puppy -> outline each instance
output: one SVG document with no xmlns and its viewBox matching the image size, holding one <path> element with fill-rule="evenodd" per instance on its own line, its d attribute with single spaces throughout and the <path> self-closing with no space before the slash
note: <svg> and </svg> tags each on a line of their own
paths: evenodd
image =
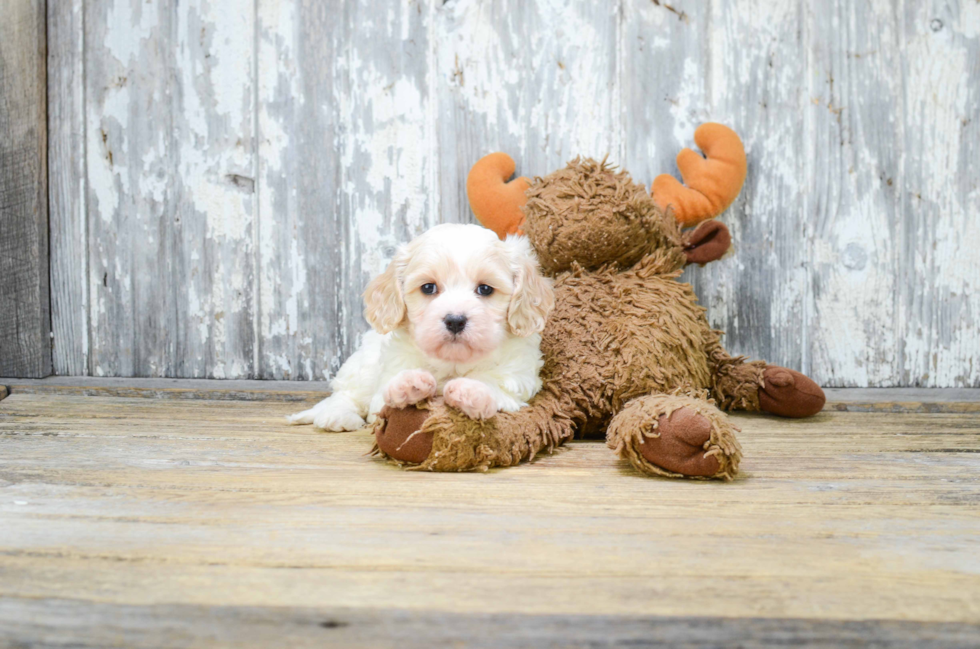
<svg viewBox="0 0 980 649">
<path fill-rule="evenodd" d="M 503 242 L 491 231 L 475 225 L 444 224 L 433 228 L 400 249 L 386 270 L 370 282 L 365 292 L 365 317 L 375 330 L 365 334 L 358 350 L 344 364 L 331 382 L 333 394 L 312 408 L 288 417 L 290 424 L 308 424 L 329 431 L 357 430 L 372 422 L 383 405 L 402 408 L 442 394 L 446 403 L 475 419 L 491 418 L 498 411 L 518 411 L 541 387 L 539 373 L 543 364 L 539 335 L 554 304 L 551 280 L 541 276 L 536 258 L 525 237 L 509 237 Z"/>
</svg>

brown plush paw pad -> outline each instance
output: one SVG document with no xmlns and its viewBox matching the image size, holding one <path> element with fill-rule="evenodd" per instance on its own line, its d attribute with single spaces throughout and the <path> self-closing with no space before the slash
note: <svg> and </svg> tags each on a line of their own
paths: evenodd
<svg viewBox="0 0 980 649">
<path fill-rule="evenodd" d="M 776 366 L 767 366 L 763 373 L 764 385 L 759 391 L 759 403 L 762 411 L 786 417 L 798 418 L 811 416 L 821 411 L 826 400 L 823 390 L 810 378 L 794 370 Z"/>
<path fill-rule="evenodd" d="M 658 421 L 659 437 L 644 437 L 643 442 L 637 445 L 637 449 L 646 460 L 666 470 L 689 476 L 714 476 L 719 470 L 719 461 L 713 456 L 705 457 L 705 443 L 710 439 L 711 423 L 706 417 L 689 408 L 685 407 L 675 410 L 670 416 L 662 415 Z"/>
<path fill-rule="evenodd" d="M 378 448 L 390 457 L 399 461 L 414 464 L 420 464 L 427 459 L 431 451 L 433 440 L 433 433 L 421 433 L 415 434 L 430 415 L 430 411 L 411 406 L 399 409 L 385 407 L 377 415 L 385 421 L 375 431 Z"/>
</svg>

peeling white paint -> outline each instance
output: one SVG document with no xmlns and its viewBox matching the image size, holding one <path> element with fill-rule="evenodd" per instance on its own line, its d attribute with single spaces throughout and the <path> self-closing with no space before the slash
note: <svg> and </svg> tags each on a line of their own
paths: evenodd
<svg viewBox="0 0 980 649">
<path fill-rule="evenodd" d="M 481 154 L 502 149 L 514 156 L 520 174 L 546 174 L 576 155 L 610 154 L 645 185 L 659 172 L 675 172 L 673 158 L 703 120 L 726 121 L 744 134 L 751 173 L 742 196 L 725 218 L 735 241 L 734 255 L 690 275 L 709 310 L 710 323 L 728 331 L 731 350 L 802 368 L 827 385 L 980 385 L 980 219 L 980 182 L 975 180 L 980 96 L 980 4 L 895 4 L 885 0 L 800 5 L 796 0 L 719 0 L 703 7 L 644 2 L 584 3 L 565 0 L 454 2 L 356 0 L 340 10 L 298 0 L 184 1 L 171 8 L 139 0 L 98 0 L 86 6 L 84 134 L 88 218 L 87 278 L 91 369 L 98 375 L 145 373 L 219 377 L 326 378 L 363 331 L 358 294 L 369 277 L 384 268 L 395 246 L 436 222 L 469 220 L 463 187 L 467 169 Z"/>
<path fill-rule="evenodd" d="M 136 1 L 123 0 L 109 3 L 109 9 L 106 16 L 106 23 L 109 27 L 104 43 L 107 53 L 114 57 L 121 65 L 128 66 L 139 55 L 142 45 L 140 36 L 149 33 L 158 26 L 158 15 L 155 7 Z"/>
<path fill-rule="evenodd" d="M 913 260 L 915 275 L 925 281 L 906 297 L 910 310 L 903 368 L 912 382 L 928 386 L 974 386 L 980 384 L 980 363 L 976 362 L 980 337 L 980 300 L 976 299 L 980 265 L 980 204 L 975 190 L 963 192 L 964 174 L 975 179 L 978 154 L 977 136 L 966 140 L 970 128 L 975 135 L 980 95 L 976 62 L 980 56 L 980 10 L 975 3 L 962 3 L 958 19 L 945 11 L 932 13 L 929 7 L 918 7 L 909 17 L 908 55 L 904 58 L 906 121 L 910 126 L 907 144 L 910 153 L 918 158 L 906 182 L 911 230 L 908 236 L 918 243 Z M 961 159 L 961 153 L 968 142 L 973 151 L 972 159 Z"/>
<path fill-rule="evenodd" d="M 258 139 L 259 162 L 256 183 L 258 194 L 258 218 L 257 239 L 258 253 L 257 312 L 255 316 L 258 329 L 257 344 L 263 350 L 256 357 L 260 375 L 278 378 L 292 377 L 292 368 L 287 355 L 274 350 L 282 349 L 281 339 L 287 337 L 290 327 L 279 296 L 282 279 L 292 278 L 294 264 L 311 262 L 307 258 L 291 259 L 299 235 L 290 213 L 295 209 L 296 196 L 285 160 L 295 145 L 288 131 L 291 115 L 288 110 L 297 110 L 297 105 L 288 103 L 304 101 L 300 89 L 301 73 L 294 51 L 301 29 L 296 1 L 276 1 L 259 2 L 257 19 L 259 48 L 257 53 Z M 273 183 L 281 180 L 286 184 L 285 195 Z M 283 259 L 279 254 L 284 246 L 288 252 Z"/>
</svg>

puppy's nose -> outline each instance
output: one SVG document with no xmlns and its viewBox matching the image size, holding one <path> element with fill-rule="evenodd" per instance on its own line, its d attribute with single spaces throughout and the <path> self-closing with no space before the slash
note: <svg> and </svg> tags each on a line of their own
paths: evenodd
<svg viewBox="0 0 980 649">
<path fill-rule="evenodd" d="M 465 315 L 455 314 L 449 314 L 444 317 L 444 323 L 448 331 L 454 334 L 458 334 L 464 330 L 467 322 L 467 318 Z"/>
</svg>

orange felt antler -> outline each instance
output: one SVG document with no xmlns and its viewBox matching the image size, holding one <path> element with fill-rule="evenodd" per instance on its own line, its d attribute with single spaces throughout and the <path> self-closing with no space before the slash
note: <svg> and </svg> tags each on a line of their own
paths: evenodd
<svg viewBox="0 0 980 649">
<path fill-rule="evenodd" d="M 718 215 L 728 208 L 738 195 L 746 177 L 747 164 L 743 145 L 738 135 L 728 127 L 715 123 L 702 124 L 694 133 L 695 144 L 705 153 L 706 159 L 686 147 L 675 158 L 685 186 L 670 175 L 660 175 L 654 180 L 651 190 L 655 202 L 664 210 L 671 208 L 678 222 L 683 226 L 692 226 Z"/>
<path fill-rule="evenodd" d="M 524 219 L 524 215 L 521 209 L 527 201 L 525 194 L 531 183 L 523 176 L 506 183 L 515 172 L 515 164 L 512 158 L 505 153 L 497 152 L 483 157 L 472 166 L 467 179 L 467 193 L 471 208 L 481 224 L 497 233 L 502 240 L 509 234 L 520 234 Z"/>
</svg>

